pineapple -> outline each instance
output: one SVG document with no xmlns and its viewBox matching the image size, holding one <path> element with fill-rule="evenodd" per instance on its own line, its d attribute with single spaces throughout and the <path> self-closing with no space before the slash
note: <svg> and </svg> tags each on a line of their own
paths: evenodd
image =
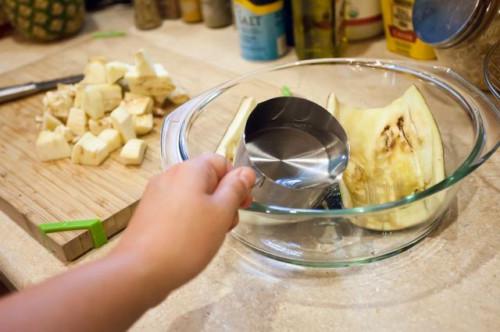
<svg viewBox="0 0 500 332">
<path fill-rule="evenodd" d="M 4 11 L 11 24 L 22 34 L 27 38 L 39 41 L 50 41 L 66 37 L 74 34 L 78 32 L 84 23 L 85 9 L 83 0 L 1 0 Z"/>
</svg>

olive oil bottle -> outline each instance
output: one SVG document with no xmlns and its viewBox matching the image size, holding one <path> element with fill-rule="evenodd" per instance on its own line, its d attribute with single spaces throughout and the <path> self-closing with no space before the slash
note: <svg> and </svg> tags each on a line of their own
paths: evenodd
<svg viewBox="0 0 500 332">
<path fill-rule="evenodd" d="M 303 59 L 335 57 L 340 56 L 341 51 L 345 40 L 343 26 L 343 12 L 344 0 L 292 0 L 292 6 L 294 30 L 295 47 L 298 58 Z"/>
</svg>

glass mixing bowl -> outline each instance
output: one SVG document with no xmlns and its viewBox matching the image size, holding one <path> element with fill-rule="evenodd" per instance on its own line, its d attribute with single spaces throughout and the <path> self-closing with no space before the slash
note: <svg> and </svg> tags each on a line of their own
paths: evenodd
<svg viewBox="0 0 500 332">
<path fill-rule="evenodd" d="M 323 59 L 296 62 L 268 69 L 260 70 L 222 84 L 194 98 L 169 115 L 164 122 L 161 135 L 162 164 L 164 168 L 206 152 L 215 150 L 237 111 L 239 103 L 244 96 L 254 96 L 258 102 L 280 95 L 281 88 L 285 85 L 296 94 L 325 106 L 328 94 L 334 91 L 339 101 L 361 107 L 383 107 L 402 95 L 405 90 L 413 84 L 422 92 L 435 118 L 443 140 L 446 178 L 428 189 L 388 203 L 343 209 L 296 209 L 255 203 L 248 209 L 240 210 L 240 224 L 231 232 L 235 237 L 257 251 L 279 260 L 301 265 L 324 267 L 345 266 L 369 262 L 393 255 L 415 244 L 435 228 L 455 197 L 459 182 L 483 163 L 498 149 L 500 138 L 500 117 L 497 103 L 449 69 L 435 66 L 424 66 L 411 63 L 365 59 Z M 414 226 L 395 231 L 391 223 L 395 216 L 409 221 Z M 366 225 L 377 222 L 378 231 Z"/>
</svg>

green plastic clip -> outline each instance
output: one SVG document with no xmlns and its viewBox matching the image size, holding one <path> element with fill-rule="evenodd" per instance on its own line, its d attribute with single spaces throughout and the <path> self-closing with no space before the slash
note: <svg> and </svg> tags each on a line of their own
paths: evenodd
<svg viewBox="0 0 500 332">
<path fill-rule="evenodd" d="M 287 85 L 283 85 L 285 86 L 282 86 L 281 91 L 282 95 L 286 97 L 288 97 L 293 96 L 293 95 L 290 89 Z"/>
<path fill-rule="evenodd" d="M 94 248 L 98 248 L 102 246 L 107 243 L 108 239 L 105 232 L 102 222 L 98 219 L 93 219 L 89 220 L 85 220 L 69 221 L 49 223 L 39 225 L 39 229 L 45 234 L 57 232 L 69 231 L 74 230 L 82 230 L 84 229 L 89 231 L 93 242 Z"/>
<path fill-rule="evenodd" d="M 126 32 L 120 31 L 99 31 L 93 33 L 92 36 L 95 39 L 100 39 L 111 38 L 122 37 L 126 36 Z"/>
</svg>

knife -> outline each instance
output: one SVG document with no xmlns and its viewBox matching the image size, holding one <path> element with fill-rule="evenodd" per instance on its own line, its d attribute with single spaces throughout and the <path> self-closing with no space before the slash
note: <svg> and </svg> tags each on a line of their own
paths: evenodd
<svg viewBox="0 0 500 332">
<path fill-rule="evenodd" d="M 6 102 L 10 101 L 37 93 L 56 88 L 58 84 L 62 83 L 65 84 L 71 84 L 79 82 L 83 79 L 83 74 L 78 74 L 80 75 L 75 75 L 42 82 L 32 82 L 0 88 L 0 104 Z"/>
</svg>

